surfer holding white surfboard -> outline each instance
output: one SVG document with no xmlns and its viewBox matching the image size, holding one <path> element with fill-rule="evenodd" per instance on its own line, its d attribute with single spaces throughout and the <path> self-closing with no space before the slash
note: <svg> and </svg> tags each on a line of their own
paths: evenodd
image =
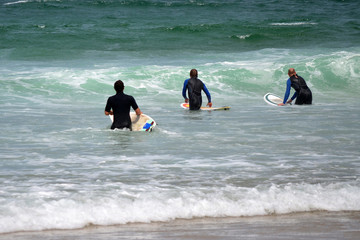
<svg viewBox="0 0 360 240">
<path fill-rule="evenodd" d="M 282 106 L 288 103 L 290 103 L 296 98 L 295 104 L 297 105 L 308 104 L 312 104 L 312 93 L 310 89 L 307 85 L 304 79 L 300 76 L 298 76 L 294 68 L 290 68 L 288 71 L 289 80 L 288 78 L 287 82 L 287 86 L 283 102 L 277 105 Z M 290 94 L 290 91 L 291 87 L 294 88 L 295 92 L 291 98 L 290 100 L 287 100 Z"/>
<path fill-rule="evenodd" d="M 121 129 L 125 128 L 132 129 L 132 122 L 130 116 L 130 108 L 131 106 L 139 117 L 142 113 L 135 100 L 132 96 L 124 94 L 123 89 L 124 91 L 124 84 L 120 79 L 114 83 L 114 87 L 116 94 L 108 98 L 107 103 L 105 109 L 105 115 L 114 115 L 114 120 L 112 124 L 111 129 L 115 129 L 116 128 Z"/>
<path fill-rule="evenodd" d="M 184 97 L 186 103 L 189 103 L 189 109 L 192 110 L 198 110 L 200 109 L 202 104 L 202 100 L 201 91 L 204 91 L 207 97 L 208 101 L 208 102 L 207 106 L 212 107 L 211 96 L 208 90 L 203 82 L 199 79 L 198 78 L 198 72 L 195 68 L 190 71 L 190 78 L 185 80 L 184 83 L 182 92 L 182 96 Z M 186 89 L 188 92 L 189 99 L 186 95 Z"/>
</svg>

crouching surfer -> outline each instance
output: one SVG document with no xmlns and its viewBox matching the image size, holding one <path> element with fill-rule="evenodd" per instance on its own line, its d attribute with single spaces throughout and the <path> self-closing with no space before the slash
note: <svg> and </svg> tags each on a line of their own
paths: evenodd
<svg viewBox="0 0 360 240">
<path fill-rule="evenodd" d="M 300 76 L 298 76 L 294 68 L 289 68 L 288 73 L 289 78 L 287 81 L 287 85 L 285 95 L 283 101 L 284 102 L 277 105 L 282 106 L 286 104 L 286 103 L 290 103 L 296 98 L 295 104 L 297 105 L 308 104 L 312 104 L 312 93 L 310 89 L 307 85 L 304 79 Z M 290 94 L 291 86 L 296 91 L 293 95 L 290 100 L 287 100 Z"/>
</svg>

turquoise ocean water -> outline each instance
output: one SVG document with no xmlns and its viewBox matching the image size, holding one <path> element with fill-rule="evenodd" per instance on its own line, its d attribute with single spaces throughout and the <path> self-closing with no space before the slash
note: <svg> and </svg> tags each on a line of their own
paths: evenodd
<svg viewBox="0 0 360 240">
<path fill-rule="evenodd" d="M 356 0 L 287 1 L 283 0 L 260 1 L 240 0 L 219 1 L 105 0 L 0 0 L 0 233 L 54 229 L 74 229 L 92 225 L 111 225 L 138 222 L 143 223 L 212 217 L 248 217 L 310 212 L 360 212 L 360 110 L 359 106 L 360 78 L 360 2 Z M 110 120 L 103 113 L 107 98 L 114 94 L 113 83 L 118 79 L 124 80 L 126 93 L 134 96 L 141 110 L 155 119 L 158 125 L 153 133 L 110 131 Z M 193 67 L 199 70 L 199 78 L 205 82 L 212 96 L 214 106 L 231 105 L 231 111 L 205 112 L 190 112 L 180 108 L 182 84 Z M 263 101 L 264 94 L 271 92 L 283 96 L 289 67 L 294 67 L 307 82 L 313 93 L 313 106 L 272 107 Z"/>
</svg>

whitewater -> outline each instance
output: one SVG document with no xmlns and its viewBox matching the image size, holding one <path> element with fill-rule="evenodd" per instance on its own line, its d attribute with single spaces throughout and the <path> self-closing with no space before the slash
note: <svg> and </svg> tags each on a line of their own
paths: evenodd
<svg viewBox="0 0 360 240">
<path fill-rule="evenodd" d="M 274 222 L 283 221 L 289 224 L 297 220 L 306 226 L 306 221 L 333 223 L 333 239 L 358 236 L 360 201 L 360 111 L 358 106 L 360 86 L 360 61 L 358 1 L 321 1 L 314 3 L 296 1 L 288 8 L 301 10 L 288 15 L 283 6 L 286 1 L 255 2 L 249 1 L 90 1 L 0 1 L 0 133 L 0 238 L 15 239 L 21 235 L 23 239 L 52 238 L 43 230 L 60 231 L 59 237 L 77 233 L 77 239 L 87 239 L 92 228 L 102 226 L 112 230 L 107 239 L 116 239 L 118 229 L 126 229 L 134 239 L 131 223 L 136 225 L 134 232 L 144 232 L 167 223 L 167 234 L 194 227 L 194 235 L 207 236 L 198 225 L 204 222 L 225 240 L 229 231 L 245 231 L 237 234 L 252 235 L 247 225 L 280 229 Z M 155 131 L 148 133 L 110 130 L 110 119 L 103 114 L 107 98 L 115 93 L 113 85 L 118 78 L 125 82 L 125 93 L 134 96 L 141 110 L 158 122 Z M 230 111 L 192 112 L 180 108 L 182 86 L 192 68 L 198 69 L 200 78 L 210 91 L 214 106 L 231 106 Z M 313 106 L 272 107 L 264 102 L 263 97 L 268 91 L 283 97 L 286 87 L 287 71 L 291 66 L 305 79 L 313 94 Z M 349 237 L 336 230 L 338 220 L 354 234 Z M 292 231 L 287 237 L 309 233 L 306 227 Z M 257 234 L 266 237 L 269 232 L 257 230 Z M 101 239 L 101 229 L 93 239 Z M 332 15 L 338 15 L 338 21 L 332 21 Z"/>
</svg>

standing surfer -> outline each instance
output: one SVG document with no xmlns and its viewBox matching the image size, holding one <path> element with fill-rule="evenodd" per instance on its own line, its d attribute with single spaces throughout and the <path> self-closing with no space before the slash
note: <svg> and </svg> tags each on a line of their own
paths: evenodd
<svg viewBox="0 0 360 240">
<path fill-rule="evenodd" d="M 124 91 L 124 86 L 123 81 L 119 80 L 114 83 L 114 88 L 116 92 L 116 95 L 109 97 L 105 109 L 105 115 L 114 115 L 114 120 L 111 129 L 115 129 L 116 128 L 121 129 L 126 128 L 131 129 L 130 107 L 132 107 L 137 115 L 141 115 L 142 113 L 139 108 L 135 100 L 132 96 L 124 94 L 123 89 Z"/>
<path fill-rule="evenodd" d="M 308 87 L 304 79 L 300 76 L 298 76 L 294 68 L 289 68 L 288 73 L 289 78 L 287 81 L 287 85 L 285 95 L 283 101 L 284 102 L 277 105 L 282 106 L 286 104 L 286 103 L 290 103 L 296 98 L 295 104 L 297 105 L 308 104 L 312 104 L 312 93 L 310 89 Z M 290 94 L 291 86 L 296 91 L 293 95 L 290 100 L 287 101 L 288 98 Z"/>
<path fill-rule="evenodd" d="M 195 68 L 190 71 L 190 78 L 185 80 L 182 92 L 182 94 L 184 98 L 186 103 L 189 103 L 189 109 L 192 110 L 199 110 L 202 104 L 202 100 L 201 91 L 203 90 L 207 96 L 208 102 L 207 106 L 212 107 L 211 96 L 208 90 L 203 82 L 199 79 L 198 78 L 198 72 Z M 188 90 L 188 94 L 189 98 L 187 98 L 186 94 L 186 90 Z"/>
</svg>

